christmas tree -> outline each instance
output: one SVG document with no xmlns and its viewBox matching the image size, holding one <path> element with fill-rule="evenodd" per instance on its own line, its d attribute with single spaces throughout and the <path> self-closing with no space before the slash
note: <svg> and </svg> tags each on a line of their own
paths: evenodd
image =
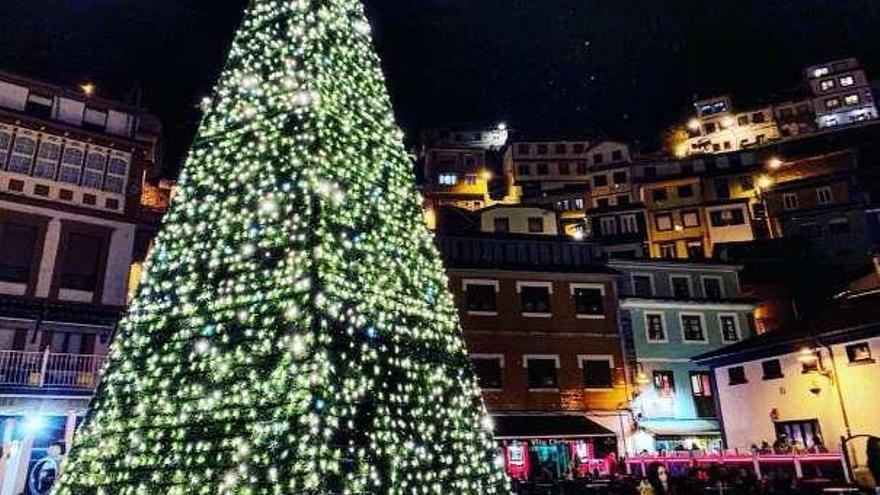
<svg viewBox="0 0 880 495">
<path fill-rule="evenodd" d="M 149 259 L 141 284 L 113 345 L 108 366 L 55 492 L 59 495 L 495 494 L 508 486 L 495 454 L 489 425 L 469 363 L 442 265 L 422 219 L 409 159 L 396 126 L 362 6 L 357 0 L 252 0 L 183 169 L 180 186 Z"/>
</svg>

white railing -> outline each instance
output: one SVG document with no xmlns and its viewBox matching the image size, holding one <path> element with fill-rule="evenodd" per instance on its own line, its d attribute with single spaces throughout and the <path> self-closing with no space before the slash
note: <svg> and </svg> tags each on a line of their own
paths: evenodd
<svg viewBox="0 0 880 495">
<path fill-rule="evenodd" d="M 93 390 L 97 384 L 100 372 L 106 359 L 104 355 L 92 355 L 57 353 L 51 353 L 48 348 L 43 352 L 11 351 L 0 351 L 0 386 L 74 389 Z"/>
</svg>

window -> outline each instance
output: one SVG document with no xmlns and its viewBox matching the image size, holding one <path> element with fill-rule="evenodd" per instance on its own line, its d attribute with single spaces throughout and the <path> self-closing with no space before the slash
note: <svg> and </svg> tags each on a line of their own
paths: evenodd
<svg viewBox="0 0 880 495">
<path fill-rule="evenodd" d="M 813 72 L 813 76 L 814 78 L 818 78 L 829 74 L 831 70 L 827 67 L 819 67 L 821 68 L 816 68 Z"/>
<path fill-rule="evenodd" d="M 0 170 L 2 170 L 5 164 L 11 142 L 11 133 L 0 130 Z"/>
<path fill-rule="evenodd" d="M 690 373 L 692 393 L 697 417 L 702 418 L 710 418 L 716 416 L 715 405 L 712 392 L 712 383 L 710 373 L 702 371 L 695 371 Z"/>
<path fill-rule="evenodd" d="M 694 314 L 680 314 L 684 341 L 687 342 L 704 342 L 706 341 L 702 316 Z"/>
<path fill-rule="evenodd" d="M 826 186 L 827 187 L 821 187 L 816 189 L 817 200 L 820 205 L 826 205 L 832 203 L 832 191 L 830 187 Z"/>
<path fill-rule="evenodd" d="M 549 284 L 545 286 L 529 285 L 519 285 L 520 292 L 521 310 L 523 314 L 546 314 L 550 313 L 550 287 Z"/>
<path fill-rule="evenodd" d="M 546 144 L 538 144 L 536 147 L 537 154 L 542 155 L 546 155 L 548 152 L 548 145 Z"/>
<path fill-rule="evenodd" d="M 596 153 L 594 154 L 593 155 L 593 160 L 594 164 L 598 165 L 603 163 L 604 161 L 604 155 L 601 153 Z"/>
<path fill-rule="evenodd" d="M 587 163 L 583 162 L 580 162 L 576 163 L 576 173 L 579 175 L 583 175 L 587 173 Z"/>
<path fill-rule="evenodd" d="M 745 219 L 743 211 L 740 209 L 726 209 L 722 210 L 710 211 L 710 222 L 713 227 L 722 227 L 740 225 L 745 224 Z"/>
<path fill-rule="evenodd" d="M 0 281 L 16 283 L 28 283 L 34 261 L 34 254 L 36 250 L 40 232 L 36 226 L 13 222 L 0 223 Z"/>
<path fill-rule="evenodd" d="M 35 165 L 33 171 L 33 176 L 48 179 L 54 179 L 57 167 L 61 154 L 61 145 L 56 141 L 45 138 L 40 145 Z"/>
<path fill-rule="evenodd" d="M 463 283 L 466 293 L 466 305 L 468 312 L 485 313 L 497 313 L 497 295 L 498 287 L 497 282 L 485 281 L 487 282 L 465 281 Z"/>
<path fill-rule="evenodd" d="M 687 256 L 690 259 L 701 259 L 705 258 L 705 251 L 704 246 L 702 240 L 691 240 L 686 242 L 686 246 Z"/>
<path fill-rule="evenodd" d="M 815 440 L 823 438 L 819 426 L 818 421 L 814 419 L 808 420 L 775 422 L 776 436 L 786 435 L 790 442 L 798 442 L 808 448 L 816 444 Z"/>
<path fill-rule="evenodd" d="M 543 224 L 543 217 L 528 217 L 528 232 L 533 233 L 540 233 L 544 231 Z"/>
<path fill-rule="evenodd" d="M 737 316 L 733 314 L 728 315 L 719 315 L 719 325 L 721 330 L 722 340 L 726 343 L 740 341 L 740 335 Z"/>
<path fill-rule="evenodd" d="M 616 184 L 625 184 L 627 181 L 627 174 L 624 170 L 623 172 L 614 172 L 613 175 L 613 183 Z"/>
<path fill-rule="evenodd" d="M 584 389 L 609 389 L 613 387 L 612 375 L 613 363 L 613 358 L 610 356 L 579 356 L 580 365 L 582 370 L 582 377 Z"/>
<path fill-rule="evenodd" d="M 737 121 L 739 126 L 745 126 L 749 124 L 749 118 L 747 114 L 742 115 L 738 116 Z"/>
<path fill-rule="evenodd" d="M 479 355 L 472 355 L 471 360 L 481 389 L 498 390 L 502 388 L 502 380 L 503 356 Z"/>
<path fill-rule="evenodd" d="M 573 153 L 577 154 L 581 154 L 585 152 L 585 147 L 583 143 L 577 143 L 573 144 Z"/>
<path fill-rule="evenodd" d="M 653 201 L 657 202 L 666 201 L 668 198 L 668 194 L 665 188 L 656 188 L 651 190 L 651 196 Z"/>
<path fill-rule="evenodd" d="M 845 347 L 849 363 L 875 362 L 871 354 L 870 346 L 868 342 L 864 342 L 848 345 Z"/>
<path fill-rule="evenodd" d="M 657 231 L 669 231 L 673 229 L 673 225 L 672 216 L 670 213 L 662 213 L 660 214 L 655 214 L 655 223 Z"/>
<path fill-rule="evenodd" d="M 844 104 L 848 106 L 856 105 L 860 103 L 860 99 L 858 95 L 859 94 L 849 94 L 851 95 L 846 95 L 844 98 Z"/>
<path fill-rule="evenodd" d="M 689 184 L 684 185 L 677 186 L 677 193 L 679 198 L 690 198 L 694 196 L 694 192 L 693 185 Z"/>
<path fill-rule="evenodd" d="M 835 81 L 832 79 L 828 79 L 820 81 L 820 90 L 823 91 L 827 91 L 834 88 L 835 86 Z"/>
<path fill-rule="evenodd" d="M 570 166 L 568 162 L 561 162 L 557 164 L 558 169 L 558 173 L 561 175 L 569 175 L 570 173 Z"/>
<path fill-rule="evenodd" d="M 715 188 L 715 193 L 718 199 L 729 199 L 731 194 L 730 193 L 730 188 L 728 179 L 724 178 L 720 178 L 714 180 Z"/>
<path fill-rule="evenodd" d="M 835 97 L 836 98 L 830 98 L 826 100 L 825 99 L 825 103 L 826 109 L 834 109 L 840 106 L 840 99 Z"/>
<path fill-rule="evenodd" d="M 666 342 L 667 339 L 665 327 L 664 316 L 662 313 L 645 313 L 645 323 L 648 342 Z"/>
<path fill-rule="evenodd" d="M 852 86 L 855 84 L 853 76 L 842 76 L 844 77 L 840 77 L 839 82 L 841 87 L 847 87 Z"/>
<path fill-rule="evenodd" d="M 554 356 L 525 356 L 524 363 L 527 368 L 528 384 L 529 389 L 556 389 L 558 386 L 558 378 L 557 374 L 558 366 L 558 357 Z"/>
<path fill-rule="evenodd" d="M 783 208 L 786 210 L 794 210 L 798 208 L 798 199 L 795 193 L 784 193 L 782 198 L 783 202 Z"/>
<path fill-rule="evenodd" d="M 752 122 L 756 124 L 765 122 L 766 120 L 765 114 L 762 112 L 756 112 L 752 114 L 751 118 Z"/>
<path fill-rule="evenodd" d="M 724 151 L 725 150 L 729 150 L 733 147 L 732 146 L 730 141 L 725 141 L 723 144 Z"/>
<path fill-rule="evenodd" d="M 530 145 L 526 144 L 518 144 L 517 147 L 518 154 L 523 155 L 528 155 L 530 152 Z"/>
<path fill-rule="evenodd" d="M 625 195 L 620 195 L 616 196 L 617 204 L 620 206 L 625 206 L 630 204 L 630 199 L 629 195 L 623 194 Z"/>
<path fill-rule="evenodd" d="M 700 226 L 700 221 L 698 213 L 696 210 L 687 210 L 681 212 L 681 217 L 684 227 L 696 227 Z"/>
<path fill-rule="evenodd" d="M 829 234 L 833 236 L 836 235 L 845 235 L 850 233 L 850 226 L 849 222 L 847 218 L 838 218 L 829 221 Z"/>
<path fill-rule="evenodd" d="M 101 189 L 103 185 L 103 179 L 107 155 L 98 151 L 90 150 L 87 155 L 82 181 L 82 186 L 97 189 Z"/>
<path fill-rule="evenodd" d="M 458 180 L 458 175 L 454 173 L 443 173 L 438 175 L 438 185 L 453 185 L 457 184 Z"/>
<path fill-rule="evenodd" d="M 728 369 L 728 373 L 729 385 L 737 385 L 747 383 L 748 381 L 746 377 L 745 370 L 743 366 L 735 366 Z"/>
<path fill-rule="evenodd" d="M 654 386 L 658 394 L 662 397 L 673 397 L 675 394 L 675 388 L 674 375 L 673 371 L 663 370 L 655 370 L 653 373 L 653 378 Z"/>
<path fill-rule="evenodd" d="M 549 167 L 547 163 L 542 162 L 536 164 L 536 174 L 539 175 L 548 175 L 549 171 Z"/>
<path fill-rule="evenodd" d="M 594 317 L 604 317 L 604 288 L 600 286 L 596 287 L 581 286 L 573 285 L 572 290 L 576 314 L 579 316 Z"/>
<path fill-rule="evenodd" d="M 493 224 L 493 228 L 494 232 L 501 233 L 506 233 L 510 231 L 510 223 L 509 218 L 505 217 L 494 218 Z"/>
<path fill-rule="evenodd" d="M 633 293 L 635 296 L 642 297 L 649 297 L 653 296 L 653 279 L 651 275 L 639 275 L 635 274 L 632 275 Z"/>
<path fill-rule="evenodd" d="M 556 154 L 563 154 L 567 153 L 567 145 L 563 143 L 558 143 L 554 145 L 554 150 Z"/>
<path fill-rule="evenodd" d="M 522 176 L 530 175 L 531 171 L 531 168 L 529 164 L 519 164 L 517 167 L 518 174 Z"/>
<path fill-rule="evenodd" d="M 676 299 L 688 299 L 691 297 L 690 284 L 690 278 L 686 276 L 671 276 L 670 279 L 673 295 Z"/>
<path fill-rule="evenodd" d="M 719 300 L 723 298 L 722 285 L 722 281 L 720 277 L 702 277 L 702 282 L 705 299 L 715 300 Z"/>
<path fill-rule="evenodd" d="M 704 125 L 706 135 L 707 134 L 711 134 L 715 132 L 716 130 L 716 124 L 713 122 L 709 122 Z"/>
<path fill-rule="evenodd" d="M 597 208 L 601 209 L 605 209 L 609 207 L 610 205 L 609 198 L 600 198 L 596 200 L 596 204 Z"/>
<path fill-rule="evenodd" d="M 617 223 L 615 217 L 600 217 L 600 228 L 602 236 L 611 236 L 617 234 Z"/>
<path fill-rule="evenodd" d="M 597 175 L 593 177 L 593 183 L 594 187 L 598 188 L 599 187 L 604 187 L 608 185 L 608 179 L 607 175 L 603 174 L 601 175 Z"/>
<path fill-rule="evenodd" d="M 677 256 L 676 244 L 673 242 L 671 243 L 662 243 L 659 245 L 660 255 L 661 258 L 670 259 L 675 259 Z"/>
<path fill-rule="evenodd" d="M 23 174 L 30 174 L 31 166 L 33 160 L 36 146 L 35 140 L 25 135 L 18 135 L 15 140 L 10 159 L 7 168 L 9 171 Z"/>
<path fill-rule="evenodd" d="M 615 162 L 619 162 L 623 160 L 623 154 L 622 150 L 613 150 L 611 156 L 612 161 Z"/>
<path fill-rule="evenodd" d="M 638 226 L 637 221 L 635 215 L 622 215 L 620 218 L 621 233 L 638 233 Z"/>
<path fill-rule="evenodd" d="M 61 165 L 59 173 L 58 180 L 65 183 L 74 184 L 79 184 L 84 157 L 83 149 L 69 145 L 66 145 L 63 151 L 61 161 Z"/>
<path fill-rule="evenodd" d="M 580 198 L 578 198 L 574 200 L 574 206 L 576 210 L 583 210 L 584 208 L 584 199 Z"/>
<path fill-rule="evenodd" d="M 779 359 L 773 359 L 771 360 L 766 360 L 761 363 L 763 374 L 762 380 L 766 380 L 779 379 L 784 377 L 782 370 L 781 363 Z"/>
<path fill-rule="evenodd" d="M 99 267 L 104 248 L 104 243 L 102 238 L 91 235 L 76 233 L 69 233 L 66 251 L 61 267 L 60 282 L 60 288 L 87 291 L 93 291 L 97 288 Z"/>
</svg>

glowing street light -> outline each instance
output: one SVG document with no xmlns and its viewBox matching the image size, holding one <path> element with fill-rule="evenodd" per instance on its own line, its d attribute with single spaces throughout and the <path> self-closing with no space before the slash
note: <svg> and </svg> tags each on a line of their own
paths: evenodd
<svg viewBox="0 0 880 495">
<path fill-rule="evenodd" d="M 768 176 L 764 175 L 763 175 L 759 177 L 757 181 L 757 185 L 759 189 L 767 189 L 773 185 L 773 179 Z"/>
<path fill-rule="evenodd" d="M 96 88 L 94 84 L 90 82 L 87 82 L 83 83 L 79 86 L 80 88 L 86 96 L 91 96 L 93 95 Z"/>
<path fill-rule="evenodd" d="M 699 119 L 694 118 L 689 121 L 687 125 L 688 129 L 694 132 L 698 131 L 700 128 L 701 123 Z"/>
<path fill-rule="evenodd" d="M 783 162 L 780 158 L 776 157 L 772 157 L 767 161 L 767 165 L 770 170 L 777 170 L 781 168 L 784 163 Z"/>
</svg>

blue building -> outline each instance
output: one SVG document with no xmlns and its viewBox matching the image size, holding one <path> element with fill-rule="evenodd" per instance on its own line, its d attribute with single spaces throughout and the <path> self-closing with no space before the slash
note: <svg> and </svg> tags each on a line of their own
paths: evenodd
<svg viewBox="0 0 880 495">
<path fill-rule="evenodd" d="M 636 427 L 628 446 L 635 452 L 699 448 L 712 449 L 721 447 L 721 430 L 716 404 L 716 388 L 709 369 L 691 362 L 692 357 L 738 342 L 754 335 L 754 301 L 742 297 L 738 278 L 739 266 L 706 262 L 655 260 L 609 260 L 609 266 L 620 272 L 620 300 L 621 328 L 629 361 L 634 364 L 633 375 L 637 390 L 632 405 L 634 422 Z"/>
</svg>

